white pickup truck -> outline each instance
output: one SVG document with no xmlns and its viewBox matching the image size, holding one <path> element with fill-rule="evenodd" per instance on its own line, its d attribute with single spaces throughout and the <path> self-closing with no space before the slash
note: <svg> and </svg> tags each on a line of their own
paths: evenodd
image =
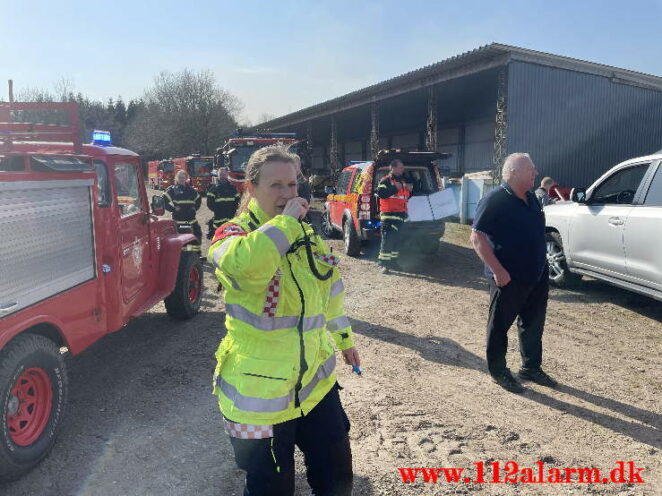
<svg viewBox="0 0 662 496">
<path fill-rule="evenodd" d="M 547 255 L 550 271 L 550 281 L 558 286 L 567 286 L 578 281 L 584 275 L 605 281 L 620 287 L 662 300 L 662 197 L 662 152 L 629 160 L 617 165 L 604 174 L 588 189 L 576 188 L 571 192 L 571 201 L 545 206 L 547 241 Z"/>
</svg>

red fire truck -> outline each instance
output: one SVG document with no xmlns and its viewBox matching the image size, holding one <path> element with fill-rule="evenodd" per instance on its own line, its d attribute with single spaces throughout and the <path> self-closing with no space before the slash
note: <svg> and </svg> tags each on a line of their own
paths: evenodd
<svg viewBox="0 0 662 496">
<path fill-rule="evenodd" d="M 229 178 L 241 193 L 243 190 L 243 185 L 245 174 L 245 169 L 251 154 L 260 148 L 271 145 L 280 145 L 288 147 L 290 152 L 297 153 L 297 148 L 296 146 L 299 141 L 295 133 L 261 133 L 243 134 L 243 132 L 238 132 L 230 136 L 226 141 L 223 147 L 219 149 L 215 157 L 215 165 L 217 168 L 226 167 L 229 173 Z"/>
<path fill-rule="evenodd" d="M 189 156 L 171 159 L 174 166 L 175 173 L 179 170 L 184 170 L 189 174 L 191 186 L 198 191 L 200 195 L 205 195 L 208 188 L 212 181 L 211 173 L 213 169 L 213 157 L 201 156 L 198 154 L 193 154 Z"/>
<path fill-rule="evenodd" d="M 174 179 L 175 165 L 171 160 L 167 160 L 162 160 L 148 161 L 148 172 L 149 186 L 154 189 L 161 190 L 165 190 L 174 183 Z"/>
<path fill-rule="evenodd" d="M 177 319 L 191 318 L 199 311 L 203 273 L 198 252 L 182 252 L 182 247 L 196 240 L 192 234 L 178 234 L 173 221 L 164 217 L 163 200 L 156 196 L 149 206 L 138 155 L 128 150 L 111 146 L 109 133 L 95 132 L 93 144 L 82 145 L 78 133 L 78 111 L 75 103 L 0 103 L 0 232 L 0 328 L 0 481 L 19 478 L 43 459 L 52 447 L 63 420 L 68 384 L 64 351 L 76 355 L 107 334 L 116 331 L 163 300 L 168 314 Z M 35 116 L 54 112 L 68 116 L 68 124 L 42 124 L 45 119 L 35 120 Z"/>
</svg>

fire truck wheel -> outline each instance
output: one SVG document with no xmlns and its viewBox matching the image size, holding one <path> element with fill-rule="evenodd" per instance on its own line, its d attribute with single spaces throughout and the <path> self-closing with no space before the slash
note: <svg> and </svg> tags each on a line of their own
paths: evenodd
<svg viewBox="0 0 662 496">
<path fill-rule="evenodd" d="M 182 252 L 175 289 L 164 301 L 167 313 L 173 318 L 181 320 L 189 319 L 196 315 L 200 308 L 202 292 L 203 292 L 203 271 L 199 253 L 200 252 L 194 251 Z"/>
<path fill-rule="evenodd" d="M 326 209 L 321 218 L 321 232 L 325 237 L 330 239 L 337 238 L 338 234 L 335 229 L 331 223 L 329 213 Z"/>
<path fill-rule="evenodd" d="M 354 227 L 352 219 L 349 217 L 347 217 L 344 222 L 343 229 L 344 245 L 344 249 L 345 253 L 349 256 L 358 256 L 360 253 L 360 241 Z"/>
<path fill-rule="evenodd" d="M 22 334 L 11 340 L 0 353 L 0 406 L 2 413 L 2 428 L 0 432 L 0 480 L 7 481 L 17 479 L 32 469 L 48 454 L 54 444 L 64 413 L 67 394 L 67 382 L 66 367 L 58 346 L 50 340 L 42 336 L 29 334 Z"/>
</svg>

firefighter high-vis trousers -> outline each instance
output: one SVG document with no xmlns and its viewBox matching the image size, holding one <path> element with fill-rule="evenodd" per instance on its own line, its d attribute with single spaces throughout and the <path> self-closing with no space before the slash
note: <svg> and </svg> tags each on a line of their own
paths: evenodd
<svg viewBox="0 0 662 496">
<path fill-rule="evenodd" d="M 378 258 L 380 264 L 386 266 L 392 266 L 396 265 L 399 255 L 399 250 L 402 234 L 403 220 L 398 218 L 386 219 L 382 217 L 381 230 L 381 243 Z"/>
<path fill-rule="evenodd" d="M 294 494 L 295 479 L 294 449 L 297 445 L 304 455 L 308 482 L 316 496 L 350 496 L 352 492 L 352 460 L 348 433 L 350 424 L 341 404 L 337 384 L 326 395 L 307 415 L 282 423 L 271 426 L 270 437 L 248 436 L 238 432 L 232 433 L 232 423 L 225 420 L 226 427 L 231 433 L 230 439 L 238 466 L 246 472 L 244 496 L 290 496 Z"/>
</svg>

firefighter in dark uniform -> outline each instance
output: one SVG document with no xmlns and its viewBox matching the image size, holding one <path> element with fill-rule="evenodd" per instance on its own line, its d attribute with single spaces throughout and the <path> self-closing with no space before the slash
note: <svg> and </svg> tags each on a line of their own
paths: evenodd
<svg viewBox="0 0 662 496">
<path fill-rule="evenodd" d="M 378 259 L 384 273 L 389 273 L 391 269 L 397 269 L 397 263 L 401 238 L 402 225 L 407 216 L 407 203 L 413 189 L 413 184 L 405 179 L 404 174 L 405 167 L 401 160 L 395 159 L 390 164 L 391 172 L 380 181 L 377 190 L 379 201 L 381 228 L 381 244 Z"/>
<path fill-rule="evenodd" d="M 196 217 L 196 213 L 201 205 L 201 198 L 197 191 L 187 183 L 188 175 L 185 171 L 179 170 L 175 177 L 175 184 L 167 188 L 164 194 L 165 204 L 165 208 L 172 213 L 172 217 L 178 227 L 185 226 L 190 226 L 196 238 L 196 242 L 185 245 L 184 249 L 200 252 L 202 232 Z"/>
<path fill-rule="evenodd" d="M 228 173 L 224 170 L 217 170 L 217 178 L 215 182 L 207 191 L 206 205 L 214 214 L 213 218 L 209 220 L 208 225 L 209 229 L 207 235 L 208 239 L 212 239 L 216 230 L 219 227 L 235 217 L 239 203 L 240 195 L 235 186 L 230 183 L 228 179 Z"/>
</svg>

